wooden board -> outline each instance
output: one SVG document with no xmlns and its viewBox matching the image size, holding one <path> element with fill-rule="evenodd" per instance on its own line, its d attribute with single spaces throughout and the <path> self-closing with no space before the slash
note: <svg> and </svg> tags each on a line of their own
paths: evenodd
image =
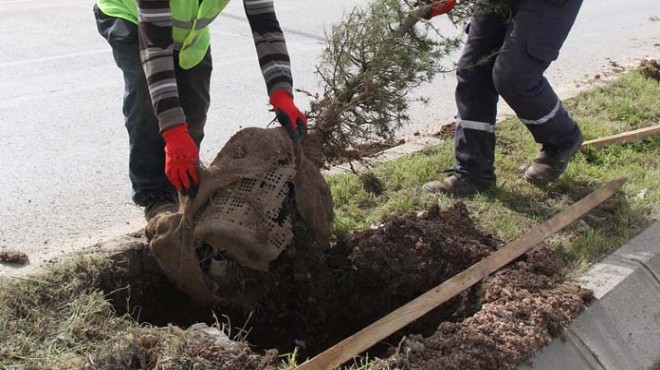
<svg viewBox="0 0 660 370">
<path fill-rule="evenodd" d="M 300 370 L 325 370 L 334 369 L 353 358 L 455 296 L 474 285 L 489 275 L 521 256 L 549 236 L 553 234 L 577 219 L 616 193 L 627 179 L 622 178 L 611 182 L 600 188 L 558 214 L 543 224 L 510 243 L 500 250 L 485 258 L 469 268 L 377 321 L 296 368 Z"/>
<path fill-rule="evenodd" d="M 615 135 L 597 139 L 587 141 L 582 144 L 582 148 L 590 147 L 595 148 L 617 143 L 622 143 L 640 140 L 647 137 L 654 135 L 660 134 L 660 125 L 656 126 L 650 127 L 622 133 Z"/>
</svg>

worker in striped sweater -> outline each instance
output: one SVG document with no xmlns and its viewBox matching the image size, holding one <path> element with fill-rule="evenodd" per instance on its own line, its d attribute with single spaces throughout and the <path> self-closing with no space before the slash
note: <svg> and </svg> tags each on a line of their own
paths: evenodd
<svg viewBox="0 0 660 370">
<path fill-rule="evenodd" d="M 123 72 L 125 87 L 123 110 L 129 137 L 129 173 L 133 191 L 133 200 L 137 205 L 145 207 L 145 217 L 148 221 L 159 212 L 177 210 L 177 190 L 193 197 L 199 181 L 197 170 L 200 144 L 204 135 L 204 127 L 210 100 L 210 78 L 212 66 L 209 25 L 225 7 L 230 0 L 97 0 L 94 10 L 99 32 L 110 43 L 116 64 Z M 292 139 L 299 139 L 305 134 L 307 119 L 293 103 L 291 70 L 285 39 L 276 16 L 272 0 L 243 0 L 245 11 L 252 31 L 260 65 L 271 103 L 281 124 L 287 128 Z"/>
</svg>

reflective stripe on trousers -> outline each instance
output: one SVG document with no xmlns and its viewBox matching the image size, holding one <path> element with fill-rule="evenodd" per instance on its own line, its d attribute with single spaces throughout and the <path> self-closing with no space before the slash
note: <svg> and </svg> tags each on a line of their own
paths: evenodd
<svg viewBox="0 0 660 370">
<path fill-rule="evenodd" d="M 579 133 L 579 129 L 563 107 L 553 89 L 543 75 L 550 64 L 555 59 L 577 16 L 582 0 L 553 1 L 545 0 L 520 0 L 511 2 L 513 18 L 506 19 L 495 13 L 472 19 L 468 31 L 468 38 L 458 64 L 456 98 L 459 120 L 456 127 L 455 146 L 457 163 L 455 168 L 458 173 L 471 176 L 476 181 L 491 182 L 496 181 L 494 162 L 495 140 L 494 125 L 497 114 L 497 104 L 500 95 L 504 99 L 530 131 L 537 142 L 561 147 L 570 144 Z"/>
</svg>

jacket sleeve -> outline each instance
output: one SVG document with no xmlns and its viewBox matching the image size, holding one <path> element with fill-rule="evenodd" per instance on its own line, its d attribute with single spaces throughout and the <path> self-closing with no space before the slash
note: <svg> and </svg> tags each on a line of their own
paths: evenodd
<svg viewBox="0 0 660 370">
<path fill-rule="evenodd" d="M 169 0 L 137 0 L 138 16 L 138 28 L 140 55 L 149 90 L 154 111 L 158 119 L 160 133 L 174 126 L 184 123 L 186 119 L 179 98 L 174 65 L 174 46 L 172 36 L 172 18 Z"/>
<path fill-rule="evenodd" d="M 292 94 L 292 78 L 289 57 L 284 36 L 276 16 L 274 6 L 272 0 L 243 0 L 245 10 L 252 32 L 257 52 L 260 67 L 266 83 L 267 90 L 269 95 L 278 90 L 282 90 Z"/>
</svg>

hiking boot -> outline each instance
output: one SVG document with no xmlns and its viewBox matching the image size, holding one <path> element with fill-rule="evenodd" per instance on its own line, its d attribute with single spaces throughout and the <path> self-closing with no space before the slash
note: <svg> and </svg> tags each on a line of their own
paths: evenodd
<svg viewBox="0 0 660 370">
<path fill-rule="evenodd" d="M 167 212 L 176 213 L 179 209 L 177 202 L 172 199 L 159 199 L 151 202 L 145 206 L 144 213 L 146 221 L 150 220 L 160 213 Z"/>
<path fill-rule="evenodd" d="M 433 181 L 425 183 L 422 188 L 425 192 L 432 193 L 442 193 L 451 194 L 459 196 L 467 196 L 486 191 L 494 187 L 495 183 L 488 183 L 476 182 L 468 176 L 457 174 L 459 173 L 455 173 L 441 181 Z"/>
<path fill-rule="evenodd" d="M 526 171 L 524 176 L 526 180 L 532 183 L 541 184 L 552 182 L 561 176 L 565 171 L 569 162 L 581 148 L 583 137 L 581 132 L 574 144 L 570 147 L 560 152 L 554 145 L 543 144 L 541 151 L 536 157 Z"/>
</svg>

